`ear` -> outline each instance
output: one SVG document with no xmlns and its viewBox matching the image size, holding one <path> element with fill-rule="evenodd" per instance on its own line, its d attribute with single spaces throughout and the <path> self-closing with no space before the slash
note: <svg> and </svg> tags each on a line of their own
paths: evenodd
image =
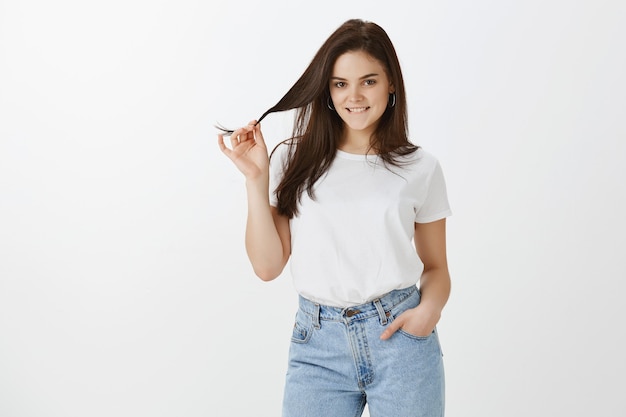
<svg viewBox="0 0 626 417">
<path fill-rule="evenodd" d="M 395 93 L 395 88 L 393 84 L 393 83 L 390 82 L 389 85 L 389 94 Z"/>
</svg>

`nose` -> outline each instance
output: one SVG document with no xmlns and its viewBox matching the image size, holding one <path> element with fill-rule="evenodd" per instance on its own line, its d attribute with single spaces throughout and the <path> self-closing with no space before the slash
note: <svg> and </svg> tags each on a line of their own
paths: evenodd
<svg viewBox="0 0 626 417">
<path fill-rule="evenodd" d="M 358 101 L 362 100 L 363 96 L 359 86 L 354 86 L 350 89 L 349 94 L 349 100 L 353 102 L 358 102 Z"/>
</svg>

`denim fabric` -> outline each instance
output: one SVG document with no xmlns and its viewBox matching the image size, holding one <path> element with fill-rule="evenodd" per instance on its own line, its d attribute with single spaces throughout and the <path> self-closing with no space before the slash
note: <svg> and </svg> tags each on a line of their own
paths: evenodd
<svg viewBox="0 0 626 417">
<path fill-rule="evenodd" d="M 400 290 L 396 290 L 370 303 L 343 309 L 320 305 L 300 297 L 290 348 L 283 407 L 283 417 L 360 417 L 367 402 L 371 417 L 442 417 L 444 413 L 444 373 L 441 349 L 436 331 L 426 337 L 417 337 L 399 329 L 389 340 L 384 341 L 379 338 L 386 326 L 404 311 L 417 306 L 420 300 L 419 290 L 415 286 Z"/>
</svg>

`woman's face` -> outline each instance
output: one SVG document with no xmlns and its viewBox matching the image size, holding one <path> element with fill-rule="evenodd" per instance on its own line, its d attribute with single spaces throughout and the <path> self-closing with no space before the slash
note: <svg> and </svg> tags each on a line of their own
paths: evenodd
<svg viewBox="0 0 626 417">
<path fill-rule="evenodd" d="M 364 51 L 352 51 L 339 56 L 333 67 L 330 82 L 330 93 L 333 104 L 338 114 L 344 122 L 348 130 L 348 134 L 352 133 L 367 134 L 371 135 L 375 130 L 380 119 L 387 107 L 390 93 L 395 91 L 391 84 L 382 64 Z"/>
</svg>

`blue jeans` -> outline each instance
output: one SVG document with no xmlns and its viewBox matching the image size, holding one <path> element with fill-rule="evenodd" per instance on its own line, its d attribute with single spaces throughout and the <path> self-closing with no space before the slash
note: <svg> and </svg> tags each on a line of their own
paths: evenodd
<svg viewBox="0 0 626 417">
<path fill-rule="evenodd" d="M 344 309 L 319 305 L 301 297 L 293 331 L 283 404 L 283 417 L 360 417 L 367 402 L 371 417 L 442 417 L 444 413 L 444 373 L 441 349 L 436 331 L 426 337 L 417 337 L 399 329 L 389 340 L 383 341 L 378 338 L 387 324 L 404 311 L 417 306 L 420 301 L 420 294 L 415 286 L 401 290 L 396 290 L 370 303 Z"/>
</svg>

